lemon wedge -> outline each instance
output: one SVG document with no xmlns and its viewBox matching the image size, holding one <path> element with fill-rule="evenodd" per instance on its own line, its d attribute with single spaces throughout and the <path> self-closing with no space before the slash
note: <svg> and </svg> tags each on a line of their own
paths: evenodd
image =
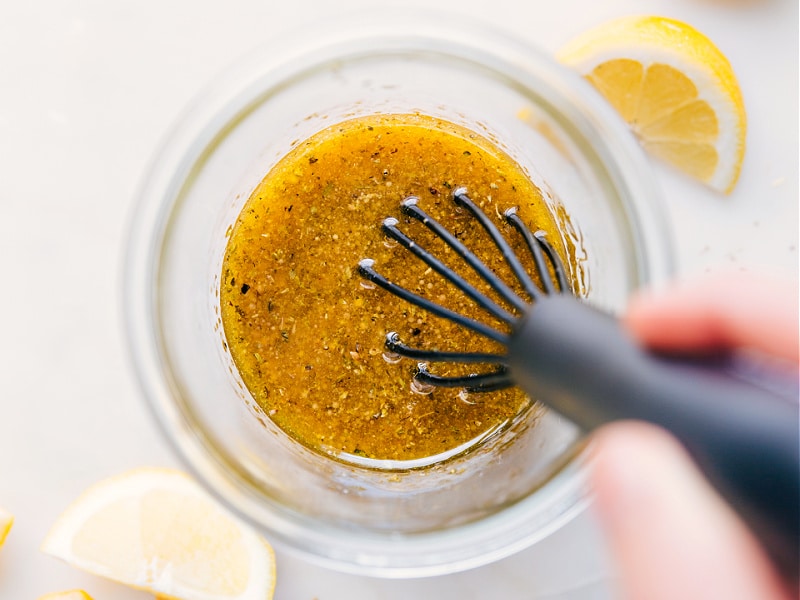
<svg viewBox="0 0 800 600">
<path fill-rule="evenodd" d="M 745 151 L 746 117 L 742 94 L 729 61 L 707 37 L 685 23 L 657 16 L 635 16 L 622 18 L 601 25 L 579 36 L 564 47 L 557 56 L 560 61 L 576 69 L 610 102 L 630 125 L 648 152 L 661 158 L 717 190 L 728 193 L 734 188 L 740 173 Z"/>
<path fill-rule="evenodd" d="M 83 590 L 72 590 L 68 591 L 51 593 L 40 597 L 38 600 L 92 600 L 91 596 Z"/>
<path fill-rule="evenodd" d="M 7 536 L 10 531 L 14 521 L 14 517 L 9 513 L 1 508 L 0 509 L 0 546 L 3 545 Z"/>
<path fill-rule="evenodd" d="M 190 478 L 181 472 L 166 469 L 142 468 L 102 481 L 86 490 L 57 520 L 42 545 L 43 551 L 73 566 L 106 578 L 159 595 L 197 600 L 267 600 L 273 596 L 275 581 L 275 563 L 273 550 L 264 540 L 223 509 Z"/>
</svg>

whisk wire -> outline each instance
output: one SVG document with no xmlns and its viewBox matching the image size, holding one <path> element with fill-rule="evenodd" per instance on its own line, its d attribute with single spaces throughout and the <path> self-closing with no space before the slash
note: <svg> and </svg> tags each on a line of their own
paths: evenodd
<svg viewBox="0 0 800 600">
<path fill-rule="evenodd" d="M 359 262 L 358 271 L 361 276 L 396 296 L 433 314 L 448 320 L 504 345 L 508 345 L 509 335 L 499 331 L 484 323 L 464 316 L 429 300 L 406 289 L 388 280 L 375 271 L 373 267 L 374 263 L 373 259 L 363 259 Z"/>
<path fill-rule="evenodd" d="M 570 292 L 565 271 L 562 263 L 553 247 L 545 238 L 543 232 L 537 232 L 534 236 L 541 246 L 547 256 L 555 274 L 555 277 L 559 285 L 559 291 L 562 293 L 568 293 Z M 545 277 L 543 272 L 542 277 L 544 281 L 550 279 Z"/>
<path fill-rule="evenodd" d="M 433 255 L 398 229 L 398 220 L 392 217 L 384 220 L 382 227 L 383 232 L 420 259 L 463 292 L 479 306 L 497 318 L 511 326 L 515 323 L 516 317 L 495 303 L 479 291 Z"/>
<path fill-rule="evenodd" d="M 427 350 L 411 347 L 401 343 L 398 332 L 391 332 L 386 335 L 385 344 L 386 349 L 394 353 L 404 357 L 429 362 L 440 362 L 474 364 L 478 363 L 493 364 L 505 364 L 505 357 L 501 355 L 489 353 L 471 352 L 447 352 L 435 350 Z"/>
<path fill-rule="evenodd" d="M 424 363 L 418 365 L 418 370 L 414 379 L 420 383 L 436 387 L 455 388 L 463 388 L 470 392 L 484 392 L 501 390 L 515 385 L 505 367 L 492 372 L 453 377 L 438 376 L 429 372 Z"/>
<path fill-rule="evenodd" d="M 502 235 L 499 230 L 484 212 L 478 208 L 468 195 L 465 187 L 458 187 L 452 195 L 456 203 L 465 208 L 474 216 L 491 238 L 525 291 L 533 301 L 541 298 L 541 293 L 517 257 L 514 251 Z"/>
<path fill-rule="evenodd" d="M 384 220 L 382 227 L 383 232 L 417 257 L 487 311 L 510 327 L 510 333 L 502 332 L 484 323 L 462 315 L 389 281 L 374 270 L 374 261 L 367 259 L 361 260 L 357 269 L 362 276 L 398 297 L 431 313 L 478 333 L 507 347 L 510 339 L 530 305 L 511 288 L 453 234 L 418 206 L 418 197 L 410 196 L 401 203 L 402 212 L 420 222 L 442 240 L 520 315 L 512 314 L 483 294 L 444 263 L 414 241 L 398 228 L 399 221 L 391 217 Z M 482 352 L 450 352 L 415 348 L 403 344 L 398 333 L 392 332 L 386 335 L 385 346 L 389 352 L 420 361 L 415 379 L 418 384 L 437 387 L 460 388 L 476 392 L 488 392 L 515 386 L 508 371 L 509 359 L 508 355 Z M 509 209 L 504 215 L 508 223 L 521 235 L 531 254 L 542 288 L 538 287 L 498 228 L 489 218 L 468 196 L 465 188 L 459 187 L 453 193 L 454 201 L 471 213 L 489 235 L 533 303 L 546 295 L 569 292 L 564 269 L 556 252 L 544 237 L 543 232 L 532 233 L 513 209 Z M 454 363 L 495 365 L 495 371 L 455 376 L 440 376 L 429 372 L 427 363 Z"/>
<path fill-rule="evenodd" d="M 541 274 L 540 278 L 542 287 L 545 293 L 550 294 L 555 292 L 554 286 L 552 280 L 548 277 L 543 275 L 549 272 L 547 267 L 541 246 L 541 239 L 535 237 L 525 225 L 517 213 L 516 208 L 512 208 L 505 211 L 504 215 L 506 219 L 523 238 L 532 256 L 537 272 Z"/>
<path fill-rule="evenodd" d="M 457 255 L 461 258 L 509 304 L 516 310 L 523 314 L 528 305 L 507 285 L 456 237 L 417 205 L 418 199 L 412 196 L 402 202 L 401 209 L 403 213 L 414 218 L 423 224 L 455 251 Z"/>
</svg>

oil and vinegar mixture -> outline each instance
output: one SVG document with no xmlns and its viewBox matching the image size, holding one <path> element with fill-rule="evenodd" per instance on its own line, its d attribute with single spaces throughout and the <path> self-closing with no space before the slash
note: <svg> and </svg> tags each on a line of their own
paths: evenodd
<svg viewBox="0 0 800 600">
<path fill-rule="evenodd" d="M 417 347 L 454 351 L 498 351 L 491 342 L 364 283 L 355 270 L 360 259 L 371 258 L 385 277 L 454 310 L 499 326 L 473 303 L 410 254 L 388 242 L 379 227 L 387 216 L 397 217 L 404 231 L 444 260 L 453 253 L 419 224 L 401 216 L 399 205 L 408 196 L 418 196 L 419 206 L 449 229 L 492 268 L 507 275 L 501 255 L 477 223 L 454 204 L 451 190 L 466 185 L 471 198 L 493 217 L 513 206 L 532 230 L 544 230 L 567 264 L 574 264 L 559 236 L 557 224 L 539 191 L 517 164 L 485 137 L 452 123 L 416 113 L 360 117 L 328 128 L 295 146 L 265 177 L 250 196 L 230 233 L 223 262 L 220 301 L 225 340 L 244 383 L 265 414 L 294 439 L 321 452 L 387 460 L 412 460 L 444 453 L 497 429 L 531 404 L 518 388 L 481 394 L 454 389 L 419 390 L 412 385 L 416 364 L 387 355 L 383 344 L 387 331 L 396 331 L 404 342 Z M 522 256 L 521 243 L 507 236 Z M 497 216 L 496 222 L 504 232 L 510 231 Z M 442 374 L 461 374 L 452 367 Z"/>
</svg>

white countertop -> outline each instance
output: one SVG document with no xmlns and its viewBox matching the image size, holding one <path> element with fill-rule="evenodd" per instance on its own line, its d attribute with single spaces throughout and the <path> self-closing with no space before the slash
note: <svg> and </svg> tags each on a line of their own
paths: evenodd
<svg viewBox="0 0 800 600">
<path fill-rule="evenodd" d="M 84 588 L 97 599 L 131 600 L 151 597 L 78 571 L 40 553 L 37 547 L 58 514 L 86 487 L 104 477 L 141 465 L 179 466 L 148 413 L 128 363 L 121 314 L 121 270 L 125 234 L 134 192 L 148 160 L 173 119 L 202 86 L 227 64 L 285 27 L 348 9 L 375 6 L 374 0 L 279 2 L 272 0 L 193 1 L 185 0 L 91 0 L 80 2 L 46 1 L 0 3 L 0 252 L 2 339 L 0 350 L 0 505 L 16 515 L 16 523 L 0 555 L 0 600 L 26 600 L 57 590 Z M 679 246 L 678 267 L 684 273 L 719 268 L 780 268 L 798 272 L 798 8 L 796 0 L 529 0 L 405 0 L 384 3 L 395 6 L 432 6 L 482 19 L 553 51 L 578 32 L 614 16 L 637 13 L 664 14 L 688 22 L 711 37 L 730 59 L 743 89 L 749 118 L 748 149 L 739 185 L 730 197 L 720 196 L 662 166 L 655 166 Z M 412 581 L 378 580 L 330 572 L 278 550 L 277 599 L 319 600 L 524 598 L 611 599 L 611 566 L 592 516 L 588 512 L 537 546 L 493 565 L 452 576 Z"/>
</svg>

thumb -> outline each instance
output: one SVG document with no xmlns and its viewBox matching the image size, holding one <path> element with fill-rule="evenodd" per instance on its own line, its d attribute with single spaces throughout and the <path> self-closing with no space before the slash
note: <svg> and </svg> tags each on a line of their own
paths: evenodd
<svg viewBox="0 0 800 600">
<path fill-rule="evenodd" d="M 702 477 L 678 442 L 664 431 L 652 425 L 630 422 L 613 424 L 598 430 L 593 439 L 590 481 L 596 494 L 595 509 L 619 569 L 619 580 L 625 598 L 656 600 L 723 598 L 772 600 L 788 598 L 782 584 L 756 540 L 733 512 Z"/>
</svg>

